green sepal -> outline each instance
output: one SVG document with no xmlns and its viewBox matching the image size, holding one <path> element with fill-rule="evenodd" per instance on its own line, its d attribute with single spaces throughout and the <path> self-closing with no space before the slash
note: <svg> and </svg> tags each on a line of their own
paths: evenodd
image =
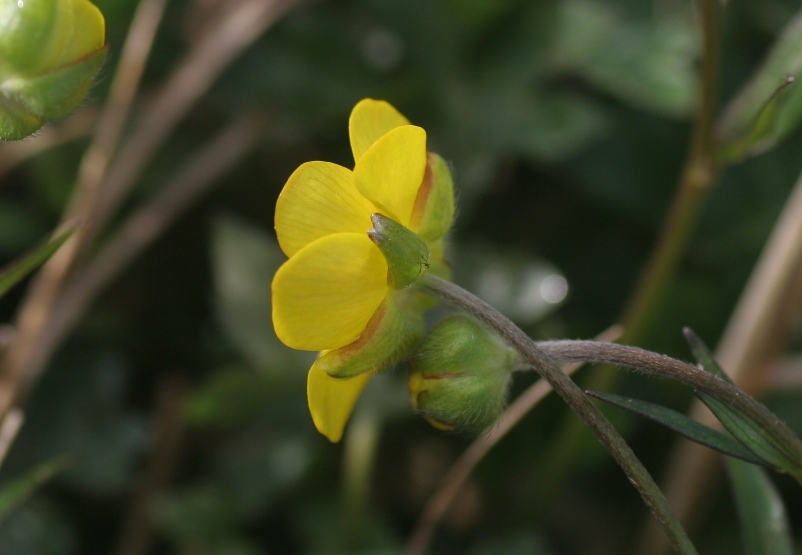
<svg viewBox="0 0 802 555">
<path fill-rule="evenodd" d="M 404 293 L 389 294 L 376 311 L 367 325 L 365 330 L 356 341 L 341 348 L 322 352 L 316 362 L 317 367 L 334 378 L 350 378 L 366 372 L 379 372 L 408 357 L 419 342 L 424 332 L 423 312 L 416 307 L 417 301 L 409 297 Z"/>
<path fill-rule="evenodd" d="M 681 413 L 662 406 L 612 393 L 596 391 L 586 391 L 587 394 L 615 406 L 647 418 L 668 428 L 690 440 L 730 456 L 756 464 L 766 464 L 763 460 L 730 436 L 706 426 Z"/>
<path fill-rule="evenodd" d="M 367 232 L 369 237 L 379 248 L 387 261 L 392 287 L 396 289 L 402 289 L 418 280 L 429 266 L 429 258 L 430 254 L 427 246 L 419 236 L 402 225 L 379 213 L 375 213 L 370 217 L 375 227 Z"/>
<path fill-rule="evenodd" d="M 24 107 L 9 101 L 0 96 L 0 140 L 10 141 L 22 139 L 34 133 L 46 123 L 44 119 L 38 117 L 26 111 Z"/>
<path fill-rule="evenodd" d="M 104 47 L 78 62 L 62 67 L 54 71 L 31 77 L 11 77 L 0 83 L 0 138 L 7 140 L 17 140 L 29 135 L 47 121 L 57 120 L 66 116 L 83 101 L 108 54 L 108 48 Z"/>
<path fill-rule="evenodd" d="M 743 533 L 745 552 L 754 555 L 790 555 L 794 554 L 792 536 L 787 512 L 779 494 L 764 469 L 736 460 L 729 460 L 728 465 L 736 503 L 741 523 L 740 529 Z"/>
<path fill-rule="evenodd" d="M 506 395 L 512 371 L 521 365 L 521 359 L 517 352 L 493 332 L 474 319 L 464 314 L 458 314 L 442 320 L 426 337 L 415 355 L 410 358 L 409 389 L 410 399 L 413 405 L 431 424 L 440 429 L 455 429 L 474 432 L 480 432 L 492 426 L 500 416 L 506 403 Z"/>
<path fill-rule="evenodd" d="M 427 164 L 423 181 L 418 191 L 410 225 L 415 229 L 420 237 L 429 241 L 437 240 L 445 235 L 453 224 L 455 213 L 454 186 L 450 168 L 443 158 L 437 154 L 429 152 L 427 156 Z"/>
<path fill-rule="evenodd" d="M 25 256 L 0 270 L 0 298 L 2 298 L 8 290 L 50 258 L 73 233 L 75 228 L 63 232 L 54 238 L 36 248 Z"/>
</svg>

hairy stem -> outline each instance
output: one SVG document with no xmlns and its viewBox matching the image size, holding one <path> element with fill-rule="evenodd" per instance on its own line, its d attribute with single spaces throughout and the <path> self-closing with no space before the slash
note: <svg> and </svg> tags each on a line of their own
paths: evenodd
<svg viewBox="0 0 802 555">
<path fill-rule="evenodd" d="M 677 551 L 683 554 L 697 554 L 696 550 L 671 510 L 659 488 L 621 436 L 578 386 L 574 383 L 537 344 L 507 318 L 482 300 L 449 281 L 427 274 L 422 280 L 421 287 L 424 292 L 462 309 L 476 317 L 504 337 L 564 400 L 575 413 L 584 421 L 615 459 L 638 491 L 646 504 L 663 527 Z"/>
<path fill-rule="evenodd" d="M 597 341 L 573 340 L 559 340 L 536 343 L 539 348 L 557 362 L 598 362 L 633 368 L 651 374 L 673 379 L 709 394 L 717 399 L 742 412 L 763 428 L 771 431 L 785 453 L 795 460 L 799 460 L 802 455 L 802 444 L 797 436 L 775 415 L 759 402 L 732 384 L 687 363 L 635 347 Z"/>
</svg>

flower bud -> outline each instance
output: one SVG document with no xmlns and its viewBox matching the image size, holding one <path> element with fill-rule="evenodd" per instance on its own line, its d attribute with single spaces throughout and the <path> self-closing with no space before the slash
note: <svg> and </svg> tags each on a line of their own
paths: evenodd
<svg viewBox="0 0 802 555">
<path fill-rule="evenodd" d="M 377 309 L 364 331 L 355 342 L 338 349 L 323 351 L 315 363 L 320 370 L 335 378 L 350 378 L 367 372 L 376 373 L 406 358 L 418 343 L 424 331 L 423 313 L 413 304 L 414 300 L 389 295 Z"/>
<path fill-rule="evenodd" d="M 499 337 L 473 318 L 460 314 L 447 318 L 438 324 L 424 340 L 417 353 L 410 359 L 409 390 L 412 405 L 435 427 L 446 430 L 454 429 L 477 432 L 483 431 L 494 424 L 503 410 L 511 374 L 521 363 L 520 355 Z"/>
<path fill-rule="evenodd" d="M 368 231 L 368 236 L 379 247 L 387 262 L 393 289 L 401 289 L 415 282 L 429 266 L 429 250 L 421 238 L 413 232 L 391 219 L 379 213 L 375 213 L 370 217 L 375 227 Z"/>
<path fill-rule="evenodd" d="M 21 139 L 35 131 L 47 121 L 62 118 L 82 102 L 105 59 L 105 23 L 101 12 L 89 0 L 0 0 L 0 139 L 7 140 Z"/>
<path fill-rule="evenodd" d="M 430 152 L 427 155 L 427 163 L 422 184 L 418 191 L 412 214 L 410 225 L 424 240 L 432 240 L 441 238 L 447 233 L 453 224 L 455 213 L 455 207 L 453 181 L 450 170 L 447 164 L 438 154 Z"/>
</svg>

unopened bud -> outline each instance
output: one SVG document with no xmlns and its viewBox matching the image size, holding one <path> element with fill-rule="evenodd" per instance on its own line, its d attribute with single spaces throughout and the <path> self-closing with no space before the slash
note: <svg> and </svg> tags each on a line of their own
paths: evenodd
<svg viewBox="0 0 802 555">
<path fill-rule="evenodd" d="M 105 23 L 101 12 L 88 0 L 0 0 L 0 140 L 16 140 L 31 134 L 46 122 L 64 117 L 82 102 L 105 59 L 107 51 L 104 47 L 105 35 Z"/>
<path fill-rule="evenodd" d="M 477 432 L 483 431 L 494 424 L 503 410 L 511 374 L 522 362 L 518 353 L 498 336 L 473 318 L 460 314 L 447 318 L 438 324 L 424 340 L 417 353 L 410 360 L 409 391 L 412 404 L 431 424 L 440 429 L 454 429 Z"/>
</svg>

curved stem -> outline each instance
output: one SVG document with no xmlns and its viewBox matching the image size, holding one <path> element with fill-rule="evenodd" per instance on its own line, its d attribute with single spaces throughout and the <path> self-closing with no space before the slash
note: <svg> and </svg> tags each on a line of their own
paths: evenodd
<svg viewBox="0 0 802 555">
<path fill-rule="evenodd" d="M 500 334 L 520 353 L 566 402 L 569 406 L 588 426 L 611 454 L 638 491 L 646 504 L 663 527 L 676 549 L 683 554 L 697 554 L 696 550 L 671 510 L 665 498 L 654 481 L 621 436 L 599 410 L 584 393 L 551 359 L 535 342 L 503 315 L 482 300 L 454 284 L 427 273 L 421 280 L 422 291 L 460 308 L 473 315 Z"/>
<path fill-rule="evenodd" d="M 638 348 L 619 344 L 586 340 L 560 340 L 535 343 L 539 348 L 557 362 L 594 362 L 607 363 L 632 368 L 652 374 L 673 379 L 707 393 L 743 413 L 765 430 L 771 430 L 780 447 L 790 456 L 796 460 L 802 459 L 802 444 L 795 434 L 775 415 L 759 402 L 732 384 L 685 362 Z"/>
<path fill-rule="evenodd" d="M 489 452 L 543 399 L 553 390 L 544 380 L 537 380 L 511 403 L 504 411 L 498 421 L 488 432 L 477 437 L 455 462 L 430 496 L 408 538 L 405 549 L 406 555 L 424 555 L 436 528 L 452 504 L 473 471 Z M 615 341 L 620 335 L 620 327 L 613 326 L 596 338 L 603 341 Z M 582 363 L 562 364 L 562 371 L 569 376 L 582 366 Z"/>
</svg>

